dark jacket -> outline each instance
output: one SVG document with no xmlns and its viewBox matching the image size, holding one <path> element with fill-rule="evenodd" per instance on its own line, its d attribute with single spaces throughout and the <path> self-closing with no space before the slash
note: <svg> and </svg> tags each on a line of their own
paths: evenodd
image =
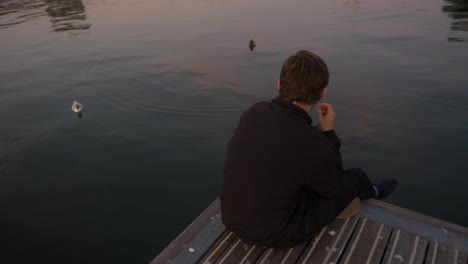
<svg viewBox="0 0 468 264">
<path fill-rule="evenodd" d="M 248 242 L 261 245 L 274 246 L 280 241 L 292 233 L 300 231 L 305 221 L 310 221 L 310 212 L 306 212 L 309 206 L 311 194 L 323 197 L 334 197 L 337 191 L 337 184 L 338 178 L 343 172 L 341 157 L 339 150 L 340 141 L 333 130 L 323 133 L 315 126 L 312 126 L 312 118 L 303 110 L 278 96 L 270 102 L 260 102 L 253 105 L 242 115 L 239 123 L 227 147 L 224 174 L 224 186 L 220 196 L 222 213 L 222 219 L 226 227 Z M 319 230 L 307 230 L 313 232 Z"/>
</svg>

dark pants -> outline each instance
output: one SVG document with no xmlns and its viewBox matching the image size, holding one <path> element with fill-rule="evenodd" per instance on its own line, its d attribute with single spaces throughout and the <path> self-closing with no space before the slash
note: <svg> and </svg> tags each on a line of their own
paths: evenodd
<svg viewBox="0 0 468 264">
<path fill-rule="evenodd" d="M 301 219 L 300 222 L 295 224 L 293 228 L 288 230 L 282 239 L 277 243 L 273 247 L 283 247 L 292 246 L 301 243 L 310 239 L 325 226 L 334 221 L 339 214 L 346 208 L 356 196 L 363 200 L 373 197 L 374 193 L 373 185 L 363 170 L 359 168 L 352 168 L 344 171 L 343 177 L 339 178 L 337 195 L 332 199 L 321 196 L 311 192 L 304 192 L 303 203 L 303 210 L 297 210 L 303 212 L 303 216 L 296 218 Z"/>
</svg>

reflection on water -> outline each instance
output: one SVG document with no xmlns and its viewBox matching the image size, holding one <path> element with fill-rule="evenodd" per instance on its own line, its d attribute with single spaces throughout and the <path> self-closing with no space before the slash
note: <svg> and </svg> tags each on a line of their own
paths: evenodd
<svg viewBox="0 0 468 264">
<path fill-rule="evenodd" d="M 446 4 L 442 6 L 442 11 L 447 13 L 450 17 L 454 19 L 455 21 L 451 23 L 451 30 L 456 31 L 468 31 L 468 0 L 445 0 Z M 458 37 L 449 37 L 447 41 L 454 42 L 462 42 L 467 40 L 466 38 Z"/>
<path fill-rule="evenodd" d="M 87 30 L 91 27 L 91 23 L 85 23 L 86 19 L 85 6 L 81 0 L 47 0 L 43 1 L 39 0 L 20 1 L 12 0 L 8 0 L 6 1 L 0 1 L 0 28 L 4 28 L 23 23 L 31 20 L 35 18 L 44 16 L 47 14 L 51 19 L 53 31 L 59 32 L 64 31 Z"/>
<path fill-rule="evenodd" d="M 347 166 L 363 166 L 373 179 L 398 175 L 402 185 L 391 201 L 412 209 L 468 226 L 468 210 L 461 210 L 468 200 L 467 179 L 459 171 L 467 171 L 468 133 L 467 44 L 468 32 L 460 26 L 467 19 L 463 1 L 387 0 L 248 1 L 88 0 L 0 0 L 0 121 L 0 206 L 7 213 L 0 217 L 0 226 L 7 226 L 5 254 L 0 254 L 0 263 L 63 263 L 63 258 L 75 263 L 149 263 L 217 194 L 221 184 L 225 147 L 242 113 L 254 103 L 275 97 L 277 80 L 283 59 L 299 49 L 310 49 L 323 57 L 331 69 L 330 91 L 326 100 L 334 105 L 339 116 L 336 129 L 343 141 L 343 156 Z M 81 120 L 69 109 L 75 99 L 87 108 Z M 249 40 L 259 44 L 250 52 Z"/>
<path fill-rule="evenodd" d="M 339 1 L 338 6 L 348 8 L 353 8 L 357 7 L 360 3 L 359 4 L 359 0 L 345 0 L 347 1 L 340 2 Z"/>
<path fill-rule="evenodd" d="M 81 23 L 86 20 L 85 7 L 81 0 L 45 0 L 48 6 L 46 9 L 47 14 L 51 17 L 53 31 L 83 30 L 89 29 L 91 24 L 87 23 Z"/>
<path fill-rule="evenodd" d="M 30 20 L 36 17 L 43 16 L 44 14 L 42 9 L 45 5 L 44 1 L 38 0 L 21 1 L 11 0 L 4 1 L 0 1 L 0 28 L 8 27 L 14 25 L 22 23 Z"/>
</svg>

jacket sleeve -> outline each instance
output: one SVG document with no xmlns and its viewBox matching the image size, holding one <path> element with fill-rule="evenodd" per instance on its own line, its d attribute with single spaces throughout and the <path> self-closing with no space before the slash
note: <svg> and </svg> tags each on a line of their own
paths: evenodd
<svg viewBox="0 0 468 264">
<path fill-rule="evenodd" d="M 338 149 L 338 152 L 341 145 L 341 141 L 336 134 L 334 130 L 330 130 L 322 133 L 327 137 L 327 139 L 335 145 Z"/>
<path fill-rule="evenodd" d="M 332 143 L 331 147 L 327 152 L 327 158 L 317 167 L 319 168 L 314 168 L 315 173 L 312 175 L 308 175 L 306 182 L 306 188 L 310 189 L 315 192 L 323 196 L 331 198 L 335 196 L 337 192 L 338 179 L 342 176 L 343 172 L 342 157 L 339 149 L 341 144 L 340 140 L 337 136 L 333 130 L 332 130 L 324 133 L 324 134 Z"/>
</svg>

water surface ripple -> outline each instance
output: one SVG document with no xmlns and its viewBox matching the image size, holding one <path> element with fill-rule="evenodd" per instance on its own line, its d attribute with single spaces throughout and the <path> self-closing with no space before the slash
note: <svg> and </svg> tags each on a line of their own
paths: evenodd
<svg viewBox="0 0 468 264">
<path fill-rule="evenodd" d="M 343 141 L 342 152 L 346 167 L 362 166 L 373 180 L 388 176 L 399 176 L 401 184 L 390 202 L 463 225 L 468 226 L 466 160 L 468 150 L 467 27 L 467 0 L 425 0 L 403 1 L 366 0 L 309 1 L 303 0 L 218 1 L 136 0 L 0 0 L 0 166 L 0 207 L 7 209 L 0 225 L 6 227 L 6 248 L 0 256 L 0 263 L 126 263 L 147 263 L 196 217 L 219 193 L 221 187 L 225 147 L 241 115 L 252 103 L 273 98 L 282 61 L 298 49 L 308 49 L 321 55 L 331 70 L 331 79 L 326 100 L 334 105 L 338 115 L 336 131 Z M 74 99 L 85 105 L 82 118 L 69 110 Z M 251 38 L 258 44 L 253 52 L 247 47 Z"/>
</svg>

